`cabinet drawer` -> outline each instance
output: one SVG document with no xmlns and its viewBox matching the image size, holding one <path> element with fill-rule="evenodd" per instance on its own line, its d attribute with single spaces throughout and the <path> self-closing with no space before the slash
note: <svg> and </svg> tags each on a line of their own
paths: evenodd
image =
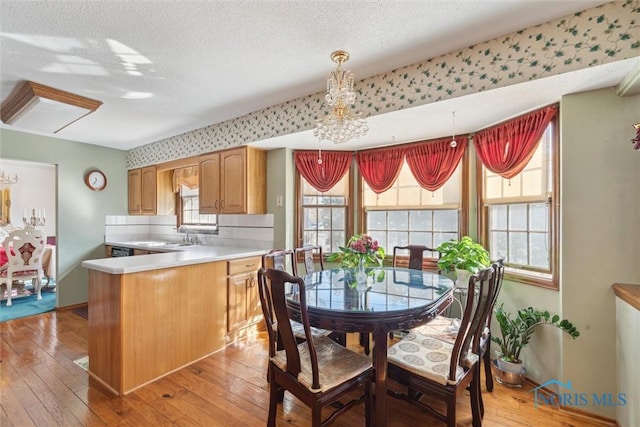
<svg viewBox="0 0 640 427">
<path fill-rule="evenodd" d="M 247 272 L 255 272 L 260 268 L 261 264 L 261 257 L 251 257 L 253 258 L 248 258 L 233 260 L 228 261 L 228 275 L 232 275 Z"/>
</svg>

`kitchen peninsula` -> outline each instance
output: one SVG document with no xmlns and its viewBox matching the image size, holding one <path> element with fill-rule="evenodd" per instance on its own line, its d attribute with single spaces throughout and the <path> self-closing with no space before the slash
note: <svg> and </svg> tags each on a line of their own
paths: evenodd
<svg viewBox="0 0 640 427">
<path fill-rule="evenodd" d="M 123 395 L 157 379 L 205 357 L 220 349 L 243 333 L 242 327 L 255 325 L 260 317 L 255 274 L 260 265 L 260 256 L 266 251 L 253 249 L 222 246 L 192 246 L 169 252 L 135 256 L 87 260 L 81 265 L 89 270 L 88 308 L 89 346 L 89 375 L 118 395 Z"/>
</svg>

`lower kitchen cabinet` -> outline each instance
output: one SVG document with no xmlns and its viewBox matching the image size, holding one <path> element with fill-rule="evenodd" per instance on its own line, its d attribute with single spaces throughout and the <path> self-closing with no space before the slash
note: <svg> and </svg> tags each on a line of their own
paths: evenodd
<svg viewBox="0 0 640 427">
<path fill-rule="evenodd" d="M 231 335 L 230 339 L 233 340 L 235 335 L 240 336 L 239 332 L 246 328 L 257 324 L 262 318 L 257 279 L 257 272 L 261 264 L 260 256 L 229 261 L 227 263 L 228 276 L 227 277 L 227 332 Z"/>
</svg>

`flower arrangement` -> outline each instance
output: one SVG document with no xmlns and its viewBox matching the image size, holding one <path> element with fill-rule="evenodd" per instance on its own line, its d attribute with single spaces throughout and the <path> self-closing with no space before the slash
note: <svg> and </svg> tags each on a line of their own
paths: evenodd
<svg viewBox="0 0 640 427">
<path fill-rule="evenodd" d="M 345 247 L 339 247 L 339 251 L 333 253 L 327 257 L 327 261 L 340 262 L 342 267 L 347 268 L 355 268 L 361 265 L 364 267 L 371 265 L 381 266 L 385 257 L 385 251 L 383 247 L 379 246 L 378 242 L 368 235 L 364 234 L 351 236 Z"/>
</svg>

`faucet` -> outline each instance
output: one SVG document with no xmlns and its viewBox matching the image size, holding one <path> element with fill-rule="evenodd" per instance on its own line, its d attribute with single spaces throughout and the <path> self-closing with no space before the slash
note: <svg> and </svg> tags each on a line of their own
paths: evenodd
<svg viewBox="0 0 640 427">
<path fill-rule="evenodd" d="M 183 239 L 183 242 L 190 242 L 189 234 L 189 230 L 185 225 L 181 225 L 178 229 L 178 233 L 185 233 L 186 231 L 186 235 Z"/>
</svg>

